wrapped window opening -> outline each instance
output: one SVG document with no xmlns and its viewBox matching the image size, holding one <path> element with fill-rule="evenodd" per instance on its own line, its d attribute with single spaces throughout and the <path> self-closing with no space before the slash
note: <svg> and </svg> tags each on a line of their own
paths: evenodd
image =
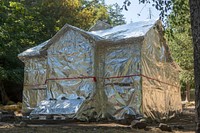
<svg viewBox="0 0 200 133">
<path fill-rule="evenodd" d="M 120 120 L 125 119 L 126 115 L 150 117 L 157 120 L 169 118 L 182 111 L 178 73 L 178 67 L 172 60 L 167 46 L 163 36 L 161 22 L 149 20 L 147 21 L 139 22 L 118 26 L 104 30 L 88 32 L 66 24 L 56 35 L 49 40 L 20 54 L 19 57 L 25 64 L 23 102 L 23 112 L 31 112 L 30 116 L 49 115 L 63 115 L 67 118 L 86 120 L 94 119 L 98 120 L 106 118 Z"/>
</svg>

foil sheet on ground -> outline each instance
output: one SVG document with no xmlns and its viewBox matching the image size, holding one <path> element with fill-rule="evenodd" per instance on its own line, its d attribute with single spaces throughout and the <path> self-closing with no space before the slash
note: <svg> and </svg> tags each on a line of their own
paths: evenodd
<svg viewBox="0 0 200 133">
<path fill-rule="evenodd" d="M 60 98 L 49 100 L 45 100 L 41 101 L 39 105 L 32 111 L 30 115 L 33 116 L 42 115 L 46 115 L 50 114 L 55 115 L 66 115 L 67 113 L 67 118 L 73 118 L 76 114 L 80 107 L 84 101 L 84 98 L 70 99 L 64 98 L 66 97 L 62 97 Z"/>
</svg>

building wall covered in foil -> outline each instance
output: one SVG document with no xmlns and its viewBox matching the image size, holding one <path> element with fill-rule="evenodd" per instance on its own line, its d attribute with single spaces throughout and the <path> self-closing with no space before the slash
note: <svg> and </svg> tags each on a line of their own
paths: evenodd
<svg viewBox="0 0 200 133">
<path fill-rule="evenodd" d="M 98 51 L 99 59 L 98 66 L 97 70 L 99 70 L 100 83 L 98 83 L 98 88 L 102 91 L 101 93 L 103 98 L 101 103 L 102 103 L 103 110 L 105 114 L 108 114 L 108 116 L 112 116 L 115 119 L 124 119 L 124 118 L 126 114 L 133 115 L 141 114 L 140 108 L 141 106 L 141 77 L 137 76 L 132 76 L 134 75 L 138 75 L 140 74 L 141 66 L 140 61 L 141 63 L 141 56 L 140 54 L 141 46 L 140 42 L 135 41 L 137 42 L 129 43 L 126 44 L 125 42 L 119 43 L 112 43 L 109 45 L 98 46 Z"/>
<path fill-rule="evenodd" d="M 170 58 L 165 46 L 164 43 L 166 43 L 163 37 L 159 33 L 160 29 L 155 27 L 151 29 L 150 29 L 148 33 L 146 34 L 142 49 L 142 79 L 143 107 L 143 111 L 146 117 L 149 117 L 153 119 L 167 119 L 171 117 L 176 113 L 182 111 L 181 99 L 180 92 L 179 79 L 178 75 L 179 75 L 177 68 L 173 65 L 174 61 L 173 63 L 169 58 Z"/>
<path fill-rule="evenodd" d="M 79 33 L 75 31 L 71 30 L 70 30 L 56 41 L 55 44 L 51 45 L 48 50 L 48 71 L 47 75 L 48 83 L 47 81 L 48 87 L 48 89 L 53 93 L 53 97 L 55 98 L 59 96 L 61 94 L 66 94 L 69 99 L 73 98 L 82 97 L 88 97 L 93 92 L 93 88 L 95 88 L 94 81 L 93 83 L 94 71 L 94 46 L 85 38 Z M 78 77 L 82 77 L 82 79 L 80 78 L 76 78 Z M 54 79 L 58 79 L 59 80 L 54 80 Z"/>
<path fill-rule="evenodd" d="M 45 57 L 40 57 L 42 58 L 29 58 L 28 60 L 24 60 L 25 65 L 24 72 L 24 81 L 23 98 L 23 106 L 22 108 L 23 112 L 29 112 L 35 108 L 40 102 L 46 98 L 46 83 L 45 85 L 46 77 L 46 73 L 47 61 Z"/>
<path fill-rule="evenodd" d="M 54 101 L 48 102 L 44 102 L 41 106 L 31 114 L 71 114 L 68 118 L 73 118 L 78 117 L 83 120 L 82 116 L 76 115 L 81 107 L 88 111 L 89 104 L 84 104 L 93 97 L 95 90 L 96 83 L 94 81 L 95 74 L 94 71 L 94 53 L 95 47 L 93 43 L 91 38 L 87 38 L 75 30 L 67 30 L 63 35 L 57 36 L 55 40 L 52 45 L 48 48 L 47 53 L 47 83 L 47 99 L 57 99 Z M 49 109 L 48 104 L 51 104 L 50 108 Z M 68 106 L 69 103 L 72 106 Z"/>
</svg>

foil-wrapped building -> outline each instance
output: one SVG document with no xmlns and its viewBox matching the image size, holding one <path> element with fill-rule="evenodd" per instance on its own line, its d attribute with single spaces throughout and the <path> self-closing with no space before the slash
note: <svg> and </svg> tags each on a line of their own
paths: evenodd
<svg viewBox="0 0 200 133">
<path fill-rule="evenodd" d="M 67 24 L 54 36 L 47 41 L 35 47 L 29 49 L 25 51 L 17 56 L 25 63 L 24 74 L 23 107 L 23 112 L 29 112 L 31 116 L 46 115 L 62 115 L 68 118 L 83 120 L 87 120 L 94 119 L 98 120 L 106 118 L 119 120 L 124 119 L 127 115 L 138 116 L 142 115 L 154 119 L 164 119 L 169 118 L 182 111 L 179 80 L 178 77 L 179 68 L 172 59 L 167 45 L 163 35 L 162 26 L 160 21 L 147 20 L 118 26 L 104 30 L 94 31 L 88 32 Z"/>
</svg>

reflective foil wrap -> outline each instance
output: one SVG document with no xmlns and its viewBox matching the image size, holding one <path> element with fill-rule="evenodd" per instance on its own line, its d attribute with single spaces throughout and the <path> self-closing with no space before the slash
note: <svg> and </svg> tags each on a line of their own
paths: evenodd
<svg viewBox="0 0 200 133">
<path fill-rule="evenodd" d="M 182 112 L 180 90 L 178 75 L 180 69 L 172 59 L 162 32 L 162 27 L 160 21 L 147 20 L 147 21 L 138 22 L 114 27 L 109 29 L 89 32 L 83 30 L 66 24 L 58 33 L 49 40 L 20 54 L 19 58 L 25 63 L 23 101 L 23 111 L 28 112 L 33 111 L 29 114 L 32 116 L 47 115 L 63 115 L 67 118 L 73 119 L 77 119 L 85 121 L 91 120 L 112 119 L 118 120 L 125 119 L 129 116 L 135 116 L 133 117 L 143 116 L 158 120 L 171 118 L 174 114 Z"/>
<path fill-rule="evenodd" d="M 47 52 L 48 56 L 48 62 L 47 83 L 48 88 L 47 93 L 47 99 L 56 98 L 56 100 L 59 95 L 65 94 L 65 97 L 70 100 L 75 101 L 80 98 L 87 100 L 91 99 L 94 94 L 95 90 L 94 73 L 94 45 L 90 42 L 89 38 L 87 39 L 78 32 L 74 30 L 70 30 L 64 34 L 60 36 L 53 42 L 54 44 L 49 47 Z M 73 108 L 76 106 L 77 109 L 79 109 L 81 103 L 77 102 L 78 103 L 70 103 L 73 104 Z M 58 114 L 62 113 L 69 114 L 66 112 L 59 111 L 61 112 L 57 112 Z M 90 105 L 86 105 L 83 102 L 83 109 L 85 105 L 87 107 L 86 108 Z M 43 113 L 39 111 L 38 109 L 38 113 Z M 58 107 L 55 104 L 54 107 Z M 78 116 L 74 115 L 76 116 L 74 117 L 80 117 Z M 78 110 L 74 111 L 77 112 Z"/>
<path fill-rule="evenodd" d="M 41 101 L 41 102 L 36 109 L 32 111 L 30 115 L 32 116 L 43 115 L 49 115 L 47 114 L 56 115 L 64 115 L 68 118 L 73 118 L 74 116 L 77 112 L 82 104 L 84 100 L 84 99 L 81 98 L 77 99 L 65 99 L 63 96 L 62 99 L 52 100 L 47 100 Z"/>
<path fill-rule="evenodd" d="M 145 39 L 143 44 L 142 53 L 142 74 L 146 76 L 147 77 L 143 77 L 142 83 L 143 97 L 143 111 L 145 115 L 145 116 L 150 117 L 153 119 L 168 119 L 172 117 L 177 113 L 182 111 L 181 96 L 180 97 L 179 74 L 175 64 L 171 60 L 165 42 L 162 37 L 159 30 L 152 29 L 146 34 Z"/>
<path fill-rule="evenodd" d="M 101 46 L 99 46 L 99 58 L 100 56 L 99 66 L 98 70 L 100 70 L 100 75 L 98 76 L 103 77 L 103 78 L 101 82 L 103 84 L 97 89 L 101 89 L 104 93 L 101 94 L 105 94 L 105 99 L 101 102 L 103 103 L 107 103 L 107 106 L 103 107 L 105 108 L 105 113 L 109 114 L 111 116 L 116 119 L 124 119 L 124 115 L 126 114 L 133 115 L 141 114 L 141 109 L 140 111 L 141 103 L 141 77 L 139 76 L 141 68 L 140 61 L 141 63 L 141 56 L 140 54 L 141 44 L 140 44 L 136 42 L 135 44 L 125 44 L 117 43 L 113 45 L 107 45 L 105 50 L 105 45 Z"/>
<path fill-rule="evenodd" d="M 24 82 L 23 99 L 23 104 L 22 108 L 23 112 L 29 112 L 35 108 L 42 100 L 46 99 L 47 93 L 46 95 L 46 91 L 47 87 L 45 83 L 46 79 L 46 72 L 47 62 L 45 57 L 40 57 L 42 58 L 33 58 L 24 61 L 25 65 L 24 72 Z"/>
</svg>

